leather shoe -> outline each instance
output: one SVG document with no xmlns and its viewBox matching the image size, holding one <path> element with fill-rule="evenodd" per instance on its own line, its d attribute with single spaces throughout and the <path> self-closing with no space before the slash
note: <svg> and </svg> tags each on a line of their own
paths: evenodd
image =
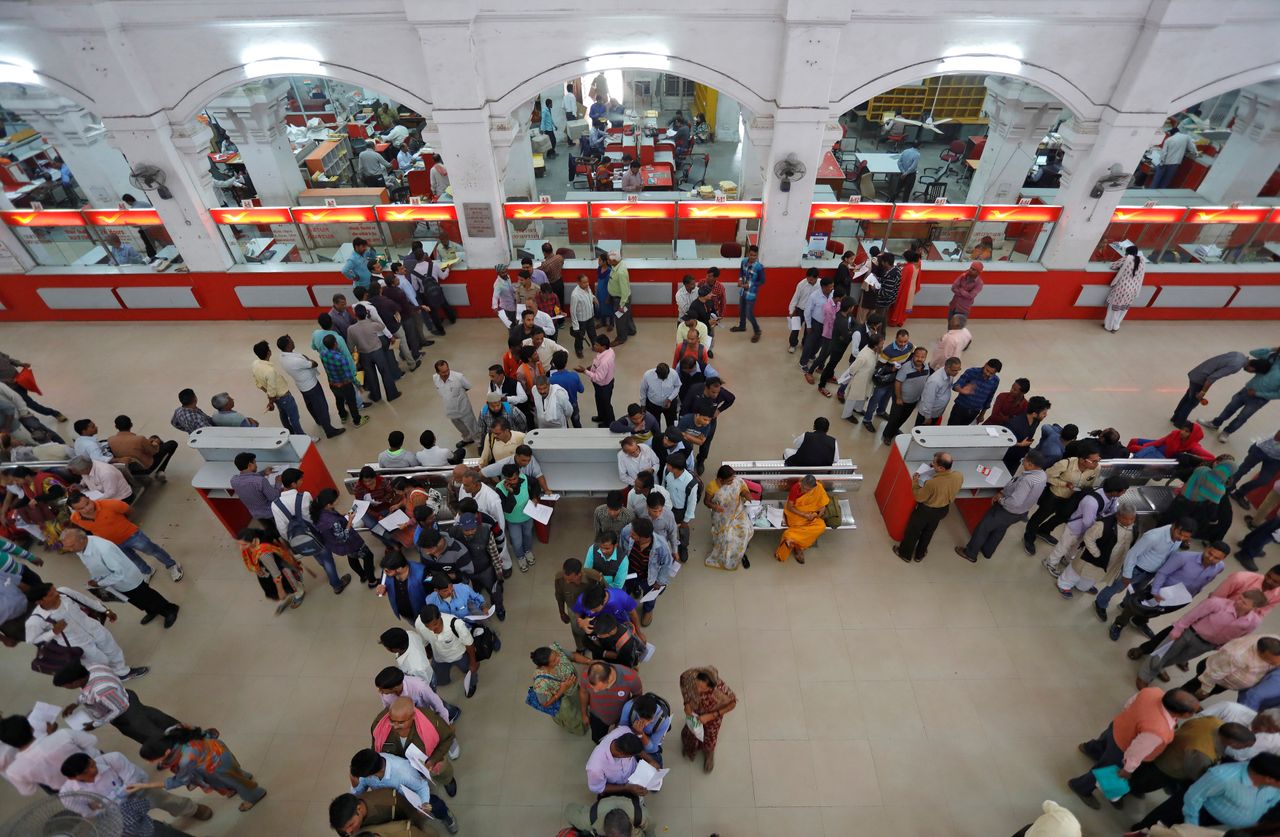
<svg viewBox="0 0 1280 837">
<path fill-rule="evenodd" d="M 893 553 L 902 560 L 907 563 L 911 563 L 911 556 L 905 556 L 900 550 L 898 545 L 894 544 L 891 548 Z"/>
<path fill-rule="evenodd" d="M 163 623 L 163 627 L 166 629 L 170 628 L 176 621 L 179 613 L 180 607 L 175 605 L 172 611 L 164 616 Z"/>
<path fill-rule="evenodd" d="M 963 548 L 957 546 L 953 549 L 958 556 L 971 563 L 976 563 L 977 561 L 976 557 L 971 557 L 965 552 Z"/>
<path fill-rule="evenodd" d="M 148 624 L 158 617 L 158 613 L 151 612 L 144 615 L 144 617 L 140 620 L 140 624 L 144 625 Z"/>
</svg>

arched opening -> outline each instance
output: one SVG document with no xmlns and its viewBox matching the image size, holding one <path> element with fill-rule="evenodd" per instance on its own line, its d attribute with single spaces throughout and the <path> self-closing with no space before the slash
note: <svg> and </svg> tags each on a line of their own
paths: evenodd
<svg viewBox="0 0 1280 837">
<path fill-rule="evenodd" d="M 1265 222 L 1280 191 L 1280 150 L 1273 139 L 1280 124 L 1280 85 L 1270 83 L 1229 90 L 1188 105 L 1171 114 L 1151 139 L 1151 144 L 1135 168 L 1124 202 L 1127 209 L 1151 202 L 1164 212 L 1149 219 L 1119 218 L 1108 225 L 1090 260 L 1111 261 L 1130 246 L 1136 246 L 1151 262 L 1202 264 L 1280 261 L 1280 228 Z"/>
<path fill-rule="evenodd" d="M 743 198 L 744 154 L 751 154 L 743 128 L 744 106 L 724 91 L 671 71 L 609 66 L 562 78 L 515 105 L 511 117 L 520 129 L 510 153 L 504 175 L 504 191 L 508 201 L 611 202 L 661 203 L 670 209 L 674 201 Z M 635 218 L 515 219 L 508 222 L 515 257 L 540 259 L 544 242 L 574 258 L 592 258 L 596 251 L 620 250 L 627 258 L 689 259 L 719 257 L 721 247 L 737 244 L 746 234 L 733 222 L 713 228 L 687 222 L 681 231 L 673 209 L 662 217 Z"/>
<path fill-rule="evenodd" d="M 133 180 L 130 165 L 121 152 L 108 143 L 107 133 L 96 114 L 69 98 L 43 87 L 0 83 L 0 183 L 4 188 L 3 209 L 22 211 L 8 214 L 5 220 L 36 264 L 44 266 L 124 266 L 175 261 L 179 255 L 154 212 L 119 213 L 119 209 L 151 209 L 145 193 Z M 107 210 L 106 214 L 83 213 L 87 209 Z"/>
<path fill-rule="evenodd" d="M 296 214 L 280 223 L 246 223 L 236 218 L 221 228 L 238 262 L 270 264 L 285 262 L 346 262 L 352 255 L 353 238 L 369 241 L 371 258 L 407 250 L 413 239 L 437 236 L 421 222 L 384 223 L 374 220 L 372 207 L 393 203 L 451 201 L 444 169 L 434 172 L 436 150 L 425 143 L 421 134 L 428 115 L 422 107 L 370 87 L 321 74 L 260 77 L 222 91 L 204 105 L 194 118 L 208 125 L 211 132 L 208 159 L 215 194 L 222 207 L 353 207 L 346 215 L 312 223 L 301 223 Z"/>
<path fill-rule="evenodd" d="M 1072 109 L 1053 93 L 1023 78 L 1003 74 L 946 72 L 878 91 L 864 100 L 849 105 L 847 96 L 839 120 L 845 134 L 832 151 L 845 177 L 841 197 L 860 196 L 862 200 L 899 203 L 1017 204 L 1021 199 L 1047 203 L 1057 189 L 1062 170 L 1063 150 L 1058 128 L 1072 117 Z M 971 217 L 954 220 L 834 221 L 829 232 L 842 250 L 865 248 L 873 244 L 896 254 L 915 248 L 925 260 L 1034 261 L 1047 240 L 1053 224 L 979 221 Z"/>
</svg>

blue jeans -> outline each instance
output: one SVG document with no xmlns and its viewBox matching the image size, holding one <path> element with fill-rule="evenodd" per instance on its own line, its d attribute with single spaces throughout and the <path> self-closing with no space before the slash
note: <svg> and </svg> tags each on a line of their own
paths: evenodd
<svg viewBox="0 0 1280 837">
<path fill-rule="evenodd" d="M 1249 395 L 1246 388 L 1242 388 L 1235 393 L 1218 416 L 1213 419 L 1212 424 L 1215 428 L 1221 428 L 1224 421 L 1234 413 L 1239 412 L 1231 422 L 1223 429 L 1228 433 L 1233 433 L 1239 430 L 1252 416 L 1267 403 L 1267 399 L 1254 395 Z"/>
<path fill-rule="evenodd" d="M 452 682 L 452 669 L 457 668 L 464 676 L 470 669 L 469 655 L 465 655 L 457 660 L 447 663 L 439 662 L 433 659 L 430 662 L 436 681 L 439 685 L 447 685 Z"/>
<path fill-rule="evenodd" d="M 872 417 L 879 412 L 884 411 L 893 403 L 894 389 L 892 385 L 875 387 L 866 407 L 864 418 L 864 423 L 871 423 Z"/>
<path fill-rule="evenodd" d="M 287 393 L 275 400 L 276 408 L 279 412 L 282 425 L 289 430 L 291 434 L 305 435 L 300 423 L 300 416 L 296 400 L 291 393 Z"/>
<path fill-rule="evenodd" d="M 533 519 L 520 522 L 507 521 L 507 528 L 506 535 L 511 547 L 513 559 L 524 555 L 532 553 L 534 544 L 534 532 Z"/>
<path fill-rule="evenodd" d="M 1199 393 L 1202 385 L 1191 383 L 1175 408 L 1171 417 L 1171 421 L 1177 424 L 1187 421 L 1193 409 L 1199 405 Z"/>
<path fill-rule="evenodd" d="M 1142 448 L 1134 454 L 1134 458 L 1169 458 L 1162 447 L 1155 445 L 1150 447 Z M 1134 440 L 1140 444 L 1145 444 L 1154 440 L 1139 438 Z"/>
<path fill-rule="evenodd" d="M 121 549 L 139 569 L 148 574 L 152 571 L 138 553 L 145 553 L 155 558 L 166 568 L 173 568 L 177 564 L 164 549 L 150 539 L 143 531 L 139 530 L 119 545 Z"/>
<path fill-rule="evenodd" d="M 1101 590 L 1097 595 L 1095 602 L 1095 607 L 1105 611 L 1114 595 L 1125 588 L 1122 577 L 1118 577 L 1112 583 Z M 1135 568 L 1131 583 L 1135 590 L 1156 576 L 1154 572 L 1149 572 L 1140 568 Z"/>
<path fill-rule="evenodd" d="M 1157 166 L 1151 183 L 1148 188 L 1157 189 L 1167 188 L 1173 177 L 1179 168 L 1181 163 L 1173 164 L 1164 164 Z"/>
<path fill-rule="evenodd" d="M 1231 494 L 1238 498 L 1244 498 L 1248 493 L 1257 488 L 1274 482 L 1276 475 L 1280 473 L 1280 460 L 1267 457 L 1256 443 L 1251 444 L 1244 459 L 1234 474 L 1235 486 Z M 1242 484 L 1238 481 L 1257 465 L 1261 466 L 1259 474 L 1256 478 Z"/>
<path fill-rule="evenodd" d="M 317 561 L 324 570 L 330 585 L 336 592 L 341 586 L 341 580 L 338 575 L 333 555 L 327 548 L 313 557 Z"/>
<path fill-rule="evenodd" d="M 745 292 L 740 296 L 739 303 L 739 310 L 740 314 L 739 323 L 739 328 L 745 328 L 746 323 L 749 321 L 754 332 L 758 334 L 761 330 L 757 321 L 754 315 L 755 298 L 748 298 Z"/>
</svg>

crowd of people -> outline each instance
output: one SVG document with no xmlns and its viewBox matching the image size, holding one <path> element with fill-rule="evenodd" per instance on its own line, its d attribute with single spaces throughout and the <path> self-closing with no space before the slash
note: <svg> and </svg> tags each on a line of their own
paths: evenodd
<svg viewBox="0 0 1280 837">
<path fill-rule="evenodd" d="M 525 703 L 571 735 L 592 739 L 582 750 L 586 789 L 565 817 L 579 833 L 618 837 L 655 828 L 644 800 L 658 790 L 667 734 L 678 726 L 681 754 L 713 771 L 718 733 L 738 698 L 710 660 L 666 684 L 641 681 L 645 665 L 659 650 L 646 634 L 686 562 L 699 511 L 709 519 L 705 567 L 749 570 L 748 548 L 762 516 L 762 488 L 723 463 L 704 476 L 718 428 L 738 399 L 713 365 L 726 304 L 720 269 L 679 283 L 672 358 L 659 357 L 615 414 L 616 351 L 636 332 L 626 263 L 614 252 L 566 287 L 563 259 L 546 246 L 539 266 L 526 258 L 515 280 L 498 265 L 490 303 L 505 335 L 486 370 L 461 371 L 442 358 L 432 362 L 432 381 L 452 428 L 424 428 L 413 451 L 399 428 L 344 487 L 311 491 L 301 468 L 260 468 L 252 451 L 236 455 L 230 486 L 249 521 L 235 536 L 244 564 L 277 617 L 304 605 L 308 575 L 341 594 L 354 582 L 387 602 L 391 617 L 376 638 L 392 662 L 373 678 L 380 706 L 370 706 L 370 745 L 350 756 L 348 792 L 331 800 L 329 822 L 338 835 L 364 834 L 391 822 L 411 834 L 456 833 L 461 823 L 446 801 L 458 792 L 462 704 L 478 692 L 483 665 L 502 649 L 507 585 L 534 567 L 546 533 L 537 506 L 555 507 L 556 494 L 524 435 L 533 428 L 578 429 L 588 381 L 595 399 L 590 423 L 617 434 L 617 484 L 591 512 L 591 539 L 580 556 L 561 561 L 550 592 L 569 635 L 525 643 L 533 665 Z M 980 262 L 954 279 L 946 329 L 935 341 L 914 342 L 906 323 L 919 281 L 919 256 L 872 252 L 846 255 L 832 277 L 811 269 L 793 291 L 788 342 L 807 384 L 843 402 L 842 416 L 891 444 L 907 425 L 1002 426 L 1014 440 L 1000 458 L 1009 478 L 956 556 L 972 564 L 992 558 L 1007 531 L 1021 523 L 1024 552 L 1050 546 L 1042 564 L 1061 598 L 1089 595 L 1113 642 L 1131 627 L 1145 637 L 1132 649 L 1136 693 L 1102 734 L 1079 748 L 1093 766 L 1067 784 L 1082 803 L 1097 808 L 1097 787 L 1114 803 L 1162 788 L 1170 794 L 1133 828 L 1190 824 L 1254 827 L 1280 798 L 1280 637 L 1256 635 L 1263 616 L 1280 601 L 1280 566 L 1261 574 L 1254 563 L 1280 525 L 1268 517 L 1280 504 L 1280 433 L 1251 445 L 1243 462 L 1204 449 L 1206 426 L 1223 442 L 1280 391 L 1280 348 L 1225 352 L 1193 368 L 1167 435 L 1123 441 L 1113 427 L 1090 432 L 1048 420 L 1054 406 L 1022 376 L 1002 390 L 1000 358 L 966 366 L 970 310 L 982 288 Z M 185 786 L 240 799 L 245 812 L 266 795 L 215 729 L 186 722 L 144 702 L 132 687 L 149 669 L 132 665 L 110 630 L 122 601 L 169 629 L 181 610 L 152 584 L 156 564 L 180 584 L 183 567 L 132 519 L 139 486 L 161 481 L 179 443 L 136 433 L 130 416 L 119 415 L 106 439 L 90 417 L 72 422 L 69 444 L 39 415 L 62 423 L 67 417 L 35 401 L 19 379 L 27 364 L 0 354 L 0 418 L 9 462 L 65 462 L 65 468 L 12 465 L 1 471 L 0 642 L 35 647 L 34 671 L 77 695 L 58 717 L 11 715 L 0 720 L 4 775 L 22 794 L 58 793 L 68 809 L 93 817 L 92 793 L 118 803 L 131 834 L 182 834 L 171 818 L 209 819 L 213 809 L 167 791 Z M 288 334 L 255 343 L 247 375 L 286 429 L 303 435 L 298 399 L 327 438 L 367 424 L 369 405 L 396 398 L 432 343 L 456 317 L 438 289 L 446 275 L 415 245 L 410 261 L 381 268 L 360 245 L 351 295 L 337 294 L 303 351 Z M 775 560 L 801 563 L 826 530 L 840 525 L 840 507 L 821 475 L 843 460 L 827 418 L 821 417 L 786 450 L 784 464 L 814 471 L 793 481 L 783 502 Z M 945 450 L 911 476 L 914 507 L 893 553 L 908 564 L 922 563 L 964 480 Z M 1174 460 L 1183 484 L 1172 504 L 1145 528 L 1125 496 L 1131 485 L 1102 462 L 1128 458 Z M 170 421 L 178 431 L 260 425 L 227 391 L 212 395 L 208 414 L 192 389 L 183 389 Z M 727 330 L 763 339 L 754 306 L 767 274 L 752 246 L 738 269 L 738 324 Z M 37 545 L 76 555 L 86 570 L 84 585 L 54 586 L 40 578 Z M 1250 376 L 1214 420 L 1190 421 L 1211 386 L 1242 371 Z M 104 751 L 91 731 L 107 723 L 140 745 L 137 754 Z M 1248 535 L 1234 549 L 1224 542 L 1236 505 L 1250 510 Z M 1162 690 L 1174 667 L 1189 673 L 1180 689 Z M 1238 700 L 1202 707 L 1200 701 L 1231 689 Z M 580 364 L 570 367 L 567 326 Z M 1228 573 L 1228 556 L 1247 569 Z M 1045 817 L 1071 817 L 1057 805 Z"/>
</svg>

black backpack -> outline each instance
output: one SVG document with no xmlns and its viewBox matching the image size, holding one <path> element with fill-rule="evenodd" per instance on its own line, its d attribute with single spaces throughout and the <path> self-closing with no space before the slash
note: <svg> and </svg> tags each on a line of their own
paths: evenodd
<svg viewBox="0 0 1280 837">
<path fill-rule="evenodd" d="M 290 550 L 296 555 L 315 556 L 324 551 L 324 545 L 314 527 L 302 514 L 303 493 L 299 490 L 295 496 L 295 506 L 292 514 L 278 497 L 273 503 L 285 516 L 288 521 L 285 533 L 285 539 Z"/>
</svg>

